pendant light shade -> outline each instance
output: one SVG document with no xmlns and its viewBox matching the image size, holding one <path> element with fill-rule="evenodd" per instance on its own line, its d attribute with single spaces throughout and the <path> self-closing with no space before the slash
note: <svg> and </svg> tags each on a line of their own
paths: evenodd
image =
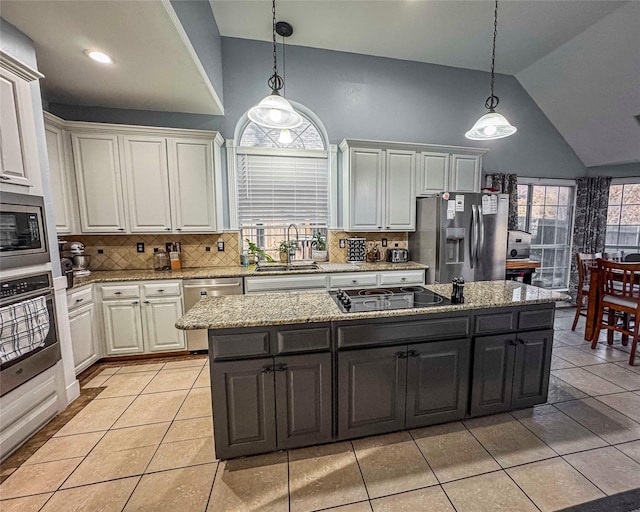
<svg viewBox="0 0 640 512">
<path fill-rule="evenodd" d="M 472 140 L 489 140 L 502 138 L 510 136 L 517 131 L 517 128 L 511 125 L 504 116 L 493 111 L 490 111 L 479 119 L 469 131 L 465 133 L 465 137 Z"/>
<path fill-rule="evenodd" d="M 495 109 L 499 102 L 499 98 L 494 94 L 495 74 L 494 70 L 495 66 L 495 50 L 497 31 L 498 0 L 495 0 L 494 25 L 490 85 L 490 95 L 485 102 L 485 106 L 489 111 L 479 119 L 470 130 L 465 133 L 465 137 L 472 140 L 493 140 L 508 137 L 516 132 L 517 128 L 511 125 L 504 116 L 496 112 Z"/>
<path fill-rule="evenodd" d="M 273 32 L 273 74 L 268 81 L 268 85 L 272 89 L 272 93 L 250 109 L 247 114 L 250 120 L 261 126 L 272 129 L 289 129 L 298 127 L 303 123 L 303 119 L 301 115 L 295 111 L 291 104 L 278 92 L 284 87 L 284 79 L 278 74 L 277 65 L 276 38 L 276 19 L 275 0 L 272 1 Z M 290 25 L 286 24 L 290 29 Z M 292 31 L 287 35 L 291 35 Z"/>
</svg>

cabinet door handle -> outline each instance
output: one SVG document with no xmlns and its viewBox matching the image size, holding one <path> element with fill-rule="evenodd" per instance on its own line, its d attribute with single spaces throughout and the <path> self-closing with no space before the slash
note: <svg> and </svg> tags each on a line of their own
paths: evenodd
<svg viewBox="0 0 640 512">
<path fill-rule="evenodd" d="M 357 284 L 358 282 L 358 280 L 354 279 L 352 281 L 353 284 Z"/>
<path fill-rule="evenodd" d="M 150 301 L 143 301 L 143 304 L 150 304 Z"/>
<path fill-rule="evenodd" d="M 509 345 L 514 346 L 516 346 L 518 343 L 518 341 L 516 340 L 509 339 L 511 340 L 508 340 Z"/>
<path fill-rule="evenodd" d="M 139 304 L 139 301 L 134 301 L 130 304 L 135 305 Z"/>
<path fill-rule="evenodd" d="M 118 292 L 114 292 L 114 295 L 120 295 L 123 293 L 120 291 L 116 291 Z"/>
<path fill-rule="evenodd" d="M 170 227 L 166 227 L 165 229 L 164 227 L 165 231 L 169 231 L 172 229 Z"/>
<path fill-rule="evenodd" d="M 419 357 L 419 353 L 418 352 L 414 350 L 410 350 L 408 353 L 408 357 Z"/>
<path fill-rule="evenodd" d="M 80 302 L 84 301 L 84 298 L 79 298 L 81 299 L 75 299 L 76 304 L 77 303 L 81 303 Z"/>
<path fill-rule="evenodd" d="M 526 344 L 525 340 L 517 338 L 516 341 L 518 343 L 524 345 Z"/>
<path fill-rule="evenodd" d="M 406 352 L 398 352 L 395 354 L 398 359 L 406 358 L 408 357 L 408 353 Z"/>
<path fill-rule="evenodd" d="M 183 229 L 181 228 L 176 228 L 176 231 L 180 231 Z"/>
<path fill-rule="evenodd" d="M 160 293 L 164 292 L 166 290 L 162 289 L 158 289 L 157 291 Z"/>
<path fill-rule="evenodd" d="M 266 373 L 270 373 L 274 371 L 273 367 L 264 367 L 261 369 L 261 373 L 266 374 Z"/>
<path fill-rule="evenodd" d="M 287 365 L 285 364 L 279 364 L 275 366 L 274 371 L 286 371 L 287 369 Z"/>
<path fill-rule="evenodd" d="M 9 181 L 12 179 L 8 176 L 2 175 L 0 175 L 0 179 L 1 179 L 5 181 Z"/>
<path fill-rule="evenodd" d="M 118 231 L 125 231 L 125 228 L 118 228 Z"/>
<path fill-rule="evenodd" d="M 400 279 L 402 280 L 400 281 L 404 282 L 408 279 L 405 277 L 404 277 Z"/>
</svg>

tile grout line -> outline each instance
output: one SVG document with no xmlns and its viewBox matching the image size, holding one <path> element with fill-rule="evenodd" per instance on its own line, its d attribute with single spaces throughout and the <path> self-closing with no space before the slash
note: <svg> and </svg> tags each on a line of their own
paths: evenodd
<svg viewBox="0 0 640 512">
<path fill-rule="evenodd" d="M 286 450 L 287 466 L 287 485 L 288 507 L 288 511 L 291 512 L 291 488 L 290 467 L 290 450 Z"/>
<path fill-rule="evenodd" d="M 361 467 L 355 447 L 353 443 L 353 440 L 349 440 L 349 444 L 351 447 L 358 470 L 361 477 L 367 498 L 370 502 L 371 496 L 369 492 L 367 484 Z"/>
</svg>

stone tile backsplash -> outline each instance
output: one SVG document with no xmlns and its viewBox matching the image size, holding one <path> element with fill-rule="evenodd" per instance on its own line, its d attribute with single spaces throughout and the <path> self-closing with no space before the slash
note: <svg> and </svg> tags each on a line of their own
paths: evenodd
<svg viewBox="0 0 640 512">
<path fill-rule="evenodd" d="M 226 266 L 240 265 L 240 237 L 239 232 L 226 232 L 221 234 L 198 234 L 180 235 L 176 234 L 140 235 L 73 235 L 62 237 L 68 241 L 80 241 L 85 245 L 86 253 L 92 257 L 89 266 L 90 270 L 119 270 L 152 269 L 154 248 L 164 250 L 166 242 L 180 242 L 182 246 L 182 264 L 184 268 Z M 145 244 L 145 253 L 136 252 L 136 245 L 139 241 Z M 219 252 L 217 246 L 218 241 L 223 241 L 225 245 L 223 252 Z"/>
<path fill-rule="evenodd" d="M 366 238 L 366 244 L 367 252 L 371 249 L 373 249 L 376 244 L 380 246 L 382 260 L 386 260 L 386 251 L 390 248 L 408 248 L 408 232 L 358 232 L 328 231 L 328 240 L 329 258 L 330 262 L 341 263 L 347 261 L 347 252 L 346 243 L 344 248 L 340 248 L 340 239 L 354 238 L 355 237 Z M 382 238 L 387 239 L 387 247 L 382 247 Z"/>
</svg>

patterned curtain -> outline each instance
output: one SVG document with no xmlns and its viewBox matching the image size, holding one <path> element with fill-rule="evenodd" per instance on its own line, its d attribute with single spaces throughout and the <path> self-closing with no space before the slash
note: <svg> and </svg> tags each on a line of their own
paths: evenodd
<svg viewBox="0 0 640 512">
<path fill-rule="evenodd" d="M 509 204 L 508 227 L 509 230 L 518 230 L 518 209 L 517 186 L 517 175 L 515 174 L 496 173 L 490 175 L 492 182 L 492 188 L 497 189 L 500 193 L 509 194 Z"/>
<path fill-rule="evenodd" d="M 577 187 L 575 213 L 575 220 L 573 234 L 573 248 L 571 258 L 571 269 L 569 291 L 575 301 L 578 280 L 578 276 L 576 264 L 576 256 L 577 252 L 586 253 L 603 252 L 605 247 L 608 202 L 611 177 L 584 177 L 577 179 Z"/>
</svg>

